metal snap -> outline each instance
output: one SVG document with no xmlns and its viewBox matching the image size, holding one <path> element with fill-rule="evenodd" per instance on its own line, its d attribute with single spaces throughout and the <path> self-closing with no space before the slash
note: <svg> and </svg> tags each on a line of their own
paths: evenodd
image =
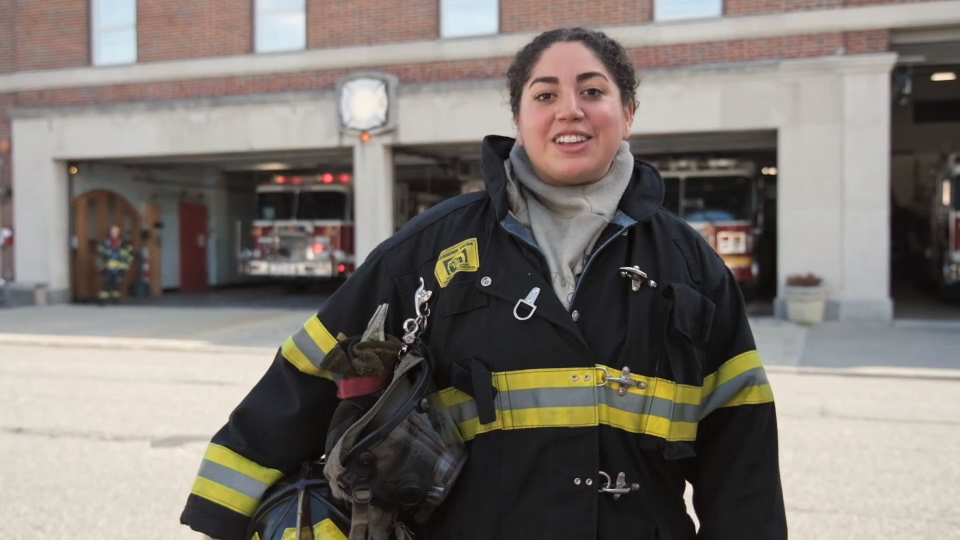
<svg viewBox="0 0 960 540">
<path fill-rule="evenodd" d="M 593 482 L 592 479 L 588 479 L 590 478 L 586 479 L 585 484 L 588 486 L 592 485 Z"/>
<path fill-rule="evenodd" d="M 581 483 L 581 479 L 579 478 L 575 478 L 574 480 L 574 484 L 576 485 L 580 485 Z M 588 481 L 589 483 L 589 480 Z"/>
<path fill-rule="evenodd" d="M 637 385 L 639 389 L 646 389 L 647 387 L 647 383 L 642 381 L 639 381 Z"/>
<path fill-rule="evenodd" d="M 580 316 L 580 314 L 578 310 L 574 310 L 571 314 L 573 321 L 576 322 L 579 320 Z"/>
<path fill-rule="evenodd" d="M 572 381 L 576 382 L 577 380 L 578 382 L 578 377 L 577 375 L 573 375 L 572 377 Z"/>
<path fill-rule="evenodd" d="M 481 285 L 484 286 L 488 286 L 492 283 L 492 279 L 490 277 L 486 276 L 481 279 Z"/>
<path fill-rule="evenodd" d="M 589 381 L 591 380 L 591 376 L 589 375 L 585 375 L 584 378 L 585 381 Z"/>
</svg>

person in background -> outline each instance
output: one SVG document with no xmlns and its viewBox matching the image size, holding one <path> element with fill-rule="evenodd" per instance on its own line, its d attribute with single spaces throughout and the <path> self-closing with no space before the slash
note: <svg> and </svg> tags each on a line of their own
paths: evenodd
<svg viewBox="0 0 960 540">
<path fill-rule="evenodd" d="M 132 245 L 121 236 L 121 228 L 115 224 L 110 227 L 109 235 L 100 245 L 98 251 L 98 265 L 101 270 L 102 278 L 102 284 L 98 300 L 99 305 L 103 305 L 107 302 L 117 304 L 121 295 L 121 287 L 124 278 L 134 259 L 134 250 Z"/>
</svg>

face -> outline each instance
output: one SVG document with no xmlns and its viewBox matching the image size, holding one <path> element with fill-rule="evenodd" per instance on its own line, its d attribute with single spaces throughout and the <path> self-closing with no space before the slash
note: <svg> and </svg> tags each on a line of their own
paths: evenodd
<svg viewBox="0 0 960 540">
<path fill-rule="evenodd" d="M 561 42 L 552 45 L 544 51 L 523 88 L 518 115 L 515 119 L 518 130 L 518 143 L 524 147 L 539 178 L 546 183 L 558 186 L 584 185 L 598 181 L 607 173 L 622 141 L 629 137 L 634 113 L 633 105 L 623 105 L 620 92 L 611 73 L 590 49 L 578 42 Z"/>
<path fill-rule="evenodd" d="M 115 226 L 110 228 L 110 234 L 113 239 L 114 238 L 118 238 L 120 234 L 120 228 Z"/>
</svg>

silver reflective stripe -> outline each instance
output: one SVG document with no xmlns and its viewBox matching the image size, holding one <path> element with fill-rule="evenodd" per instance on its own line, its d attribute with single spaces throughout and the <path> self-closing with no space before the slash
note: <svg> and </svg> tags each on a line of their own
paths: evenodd
<svg viewBox="0 0 960 540">
<path fill-rule="evenodd" d="M 268 488 L 267 484 L 221 465 L 208 460 L 203 460 L 197 476 L 201 477 L 238 492 L 254 500 L 259 500 Z"/>
<path fill-rule="evenodd" d="M 684 422 L 697 423 L 699 416 L 699 405 L 676 403 L 666 399 L 643 394 L 629 393 L 620 397 L 615 389 L 605 386 L 606 391 L 601 394 L 601 402 L 611 407 L 631 413 L 647 414 L 673 422 Z"/>
<path fill-rule="evenodd" d="M 766 373 L 763 367 L 757 367 L 740 374 L 718 386 L 711 394 L 707 396 L 700 408 L 700 419 L 704 418 L 712 412 L 718 409 L 736 396 L 743 390 L 750 387 L 761 386 L 768 384 Z"/>
<path fill-rule="evenodd" d="M 316 368 L 320 369 L 320 362 L 325 358 L 326 354 L 307 332 L 306 328 L 302 328 L 292 336 L 292 340 L 297 347 Z"/>
<path fill-rule="evenodd" d="M 572 388 L 550 388 L 504 391 L 498 392 L 496 398 L 497 410 L 504 412 L 541 408 L 576 407 L 590 407 L 602 404 L 630 413 L 652 415 L 673 422 L 683 422 L 696 423 L 700 417 L 698 405 L 679 403 L 675 403 L 667 399 L 633 393 L 619 396 L 614 388 L 603 387 L 599 394 L 596 385 Z M 449 408 L 456 422 L 460 423 L 476 419 L 478 415 L 475 403 L 472 399 Z"/>
</svg>

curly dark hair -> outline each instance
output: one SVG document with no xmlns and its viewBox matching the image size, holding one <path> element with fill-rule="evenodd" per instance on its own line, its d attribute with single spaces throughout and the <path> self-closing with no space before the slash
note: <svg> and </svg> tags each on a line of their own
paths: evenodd
<svg viewBox="0 0 960 540">
<path fill-rule="evenodd" d="M 580 42 L 592 51 L 612 74 L 619 89 L 624 107 L 632 104 L 636 107 L 636 92 L 639 82 L 636 71 L 625 50 L 621 44 L 600 31 L 589 30 L 581 27 L 553 29 L 539 34 L 516 54 L 507 72 L 507 82 L 510 95 L 510 107 L 514 116 L 518 116 L 523 88 L 530 77 L 533 67 L 539 60 L 544 50 L 558 42 Z"/>
</svg>

